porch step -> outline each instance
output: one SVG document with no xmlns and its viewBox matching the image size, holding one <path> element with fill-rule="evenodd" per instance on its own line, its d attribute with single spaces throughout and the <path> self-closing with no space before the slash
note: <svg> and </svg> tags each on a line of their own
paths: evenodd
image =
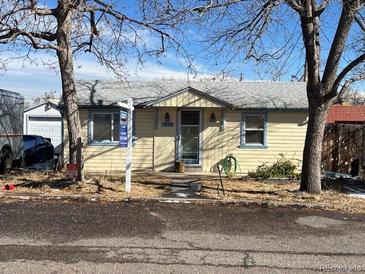
<svg viewBox="0 0 365 274">
<path fill-rule="evenodd" d="M 188 184 L 173 184 L 175 185 L 171 185 L 167 187 L 170 188 L 172 190 L 177 190 L 175 191 L 184 190 L 188 190 L 190 189 L 190 185 Z"/>
<path fill-rule="evenodd" d="M 188 183 L 193 182 L 201 179 L 197 177 L 193 177 L 195 178 L 189 178 L 177 179 L 177 178 L 172 180 L 172 183 Z"/>
<path fill-rule="evenodd" d="M 186 180 L 176 180 L 172 181 L 170 185 L 166 187 L 170 191 L 164 196 L 168 197 L 175 198 L 199 198 L 200 194 L 201 186 L 198 179 L 192 180 L 188 180 L 184 179 Z"/>
<path fill-rule="evenodd" d="M 203 171 L 202 167 L 186 166 L 185 167 L 185 172 L 203 172 Z"/>
<path fill-rule="evenodd" d="M 201 195 L 197 193 L 187 192 L 178 192 L 168 197 L 181 198 L 199 198 L 200 196 Z"/>
<path fill-rule="evenodd" d="M 188 179 L 176 179 L 171 181 L 171 185 L 190 185 L 191 183 L 199 181 L 199 179 L 198 178 L 194 179 L 190 179 L 192 178 Z"/>
</svg>

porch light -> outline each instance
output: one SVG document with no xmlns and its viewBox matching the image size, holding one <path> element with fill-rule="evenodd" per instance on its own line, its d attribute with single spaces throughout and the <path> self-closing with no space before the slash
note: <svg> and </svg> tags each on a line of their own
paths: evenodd
<svg viewBox="0 0 365 274">
<path fill-rule="evenodd" d="M 216 117 L 215 113 L 211 113 L 210 118 L 210 122 L 216 122 Z"/>
<path fill-rule="evenodd" d="M 170 116 L 168 112 L 166 112 L 165 115 L 165 122 L 170 122 Z"/>
</svg>

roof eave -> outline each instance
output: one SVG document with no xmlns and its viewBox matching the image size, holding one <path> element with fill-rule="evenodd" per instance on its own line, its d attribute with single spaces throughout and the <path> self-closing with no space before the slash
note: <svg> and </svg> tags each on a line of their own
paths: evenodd
<svg viewBox="0 0 365 274">
<path fill-rule="evenodd" d="M 60 103 L 59 105 L 58 105 L 54 103 L 50 102 L 45 102 L 41 103 L 37 105 L 24 110 L 24 113 L 28 112 L 44 105 L 48 105 L 47 104 L 54 106 L 55 109 L 60 109 L 61 107 Z"/>
<path fill-rule="evenodd" d="M 256 107 L 251 107 L 247 108 L 243 107 L 237 107 L 233 109 L 240 110 L 254 110 L 271 111 L 303 111 L 307 112 L 308 110 L 308 108 L 299 107 L 291 108 L 274 108 Z"/>
<path fill-rule="evenodd" d="M 146 107 L 152 107 L 159 103 L 184 93 L 187 92 L 193 92 L 199 95 L 200 96 L 204 97 L 213 102 L 223 107 L 226 107 L 233 108 L 233 105 L 208 94 L 196 89 L 189 86 L 187 87 L 182 89 L 175 92 L 169 94 L 161 98 L 159 98 L 150 102 L 149 103 L 144 105 Z"/>
</svg>

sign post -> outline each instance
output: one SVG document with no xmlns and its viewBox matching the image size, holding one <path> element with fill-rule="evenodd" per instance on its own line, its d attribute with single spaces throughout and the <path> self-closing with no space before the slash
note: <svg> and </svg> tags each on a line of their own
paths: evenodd
<svg viewBox="0 0 365 274">
<path fill-rule="evenodd" d="M 132 163 L 133 129 L 133 113 L 134 109 L 133 104 L 133 100 L 129 98 L 127 104 L 120 102 L 117 103 L 121 109 L 120 114 L 120 134 L 119 143 L 120 147 L 124 147 L 127 148 L 126 159 L 126 165 L 125 186 L 125 191 L 130 194 L 131 190 L 131 169 Z"/>
</svg>

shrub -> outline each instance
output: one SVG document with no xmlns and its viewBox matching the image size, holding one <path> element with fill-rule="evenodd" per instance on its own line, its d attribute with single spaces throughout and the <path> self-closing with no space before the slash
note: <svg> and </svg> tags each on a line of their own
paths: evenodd
<svg viewBox="0 0 365 274">
<path fill-rule="evenodd" d="M 248 176 L 254 178 L 261 178 L 265 179 L 270 178 L 282 178 L 286 177 L 291 179 L 296 177 L 297 179 L 298 175 L 295 171 L 297 167 L 298 166 L 293 163 L 293 159 L 286 159 L 284 154 L 279 154 L 280 158 L 274 163 L 271 165 L 267 164 L 269 163 L 264 163 L 258 166 L 255 171 L 250 171 L 248 172 Z"/>
<path fill-rule="evenodd" d="M 264 163 L 260 165 L 256 168 L 256 171 L 250 171 L 248 172 L 248 176 L 254 178 L 262 178 L 266 179 L 270 177 L 270 166 L 266 163 Z"/>
</svg>

